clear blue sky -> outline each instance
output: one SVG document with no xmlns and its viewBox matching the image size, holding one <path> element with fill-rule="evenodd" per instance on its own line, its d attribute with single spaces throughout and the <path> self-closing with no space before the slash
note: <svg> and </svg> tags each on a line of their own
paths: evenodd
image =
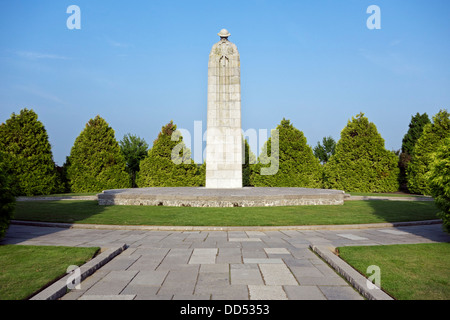
<svg viewBox="0 0 450 320">
<path fill-rule="evenodd" d="M 251 0 L 207 1 L 148 1 L 4 0 L 0 2 L 0 122 L 5 122 L 13 112 L 19 113 L 22 108 L 34 109 L 47 129 L 56 163 L 62 166 L 74 142 L 88 120 L 100 114 L 115 131 L 117 141 L 127 133 L 138 135 L 151 145 L 163 125 L 173 120 L 178 127 L 194 132 L 194 121 L 203 121 L 203 131 L 206 130 L 207 84 L 208 55 L 213 44 L 219 40 L 217 33 L 224 27 L 232 33 L 229 39 L 237 45 L 241 60 L 242 126 L 244 130 L 273 129 L 285 117 L 304 133 L 311 147 L 325 136 L 331 136 L 337 141 L 348 120 L 362 111 L 377 127 L 389 150 L 399 149 L 412 115 L 425 112 L 431 117 L 443 108 L 450 109 L 450 0 L 375 0 L 255 1 Z M 65 12 L 72 3 L 81 8 L 81 30 L 68 30 L 66 22 L 70 15 Z M 366 11 L 369 5 L 378 5 L 381 10 L 381 30 L 369 30 L 365 24 L 370 15 Z"/>
</svg>

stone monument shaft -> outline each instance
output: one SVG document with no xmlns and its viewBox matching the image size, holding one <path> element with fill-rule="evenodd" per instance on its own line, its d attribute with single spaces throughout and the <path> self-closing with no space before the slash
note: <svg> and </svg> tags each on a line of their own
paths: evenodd
<svg viewBox="0 0 450 320">
<path fill-rule="evenodd" d="M 221 40 L 213 46 L 209 56 L 208 75 L 207 125 L 206 158 L 206 188 L 242 188 L 242 146 L 243 140 L 241 126 L 241 106 L 240 83 L 240 59 L 236 45 L 227 40 L 230 34 L 223 28 L 219 34 Z"/>
</svg>

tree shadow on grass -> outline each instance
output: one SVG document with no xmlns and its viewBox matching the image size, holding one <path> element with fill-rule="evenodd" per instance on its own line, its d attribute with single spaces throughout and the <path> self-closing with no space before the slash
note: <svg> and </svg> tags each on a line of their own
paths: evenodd
<svg viewBox="0 0 450 320">
<path fill-rule="evenodd" d="M 384 200 L 364 200 L 364 203 L 369 205 L 374 215 L 383 222 L 387 222 L 391 223 L 398 222 L 432 220 L 438 219 L 436 214 L 439 210 L 435 207 L 434 201 L 418 201 Z"/>
</svg>

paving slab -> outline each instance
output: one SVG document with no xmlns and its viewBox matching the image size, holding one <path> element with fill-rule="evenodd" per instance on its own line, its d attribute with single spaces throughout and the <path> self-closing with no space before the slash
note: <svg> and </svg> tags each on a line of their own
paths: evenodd
<svg viewBox="0 0 450 320">
<path fill-rule="evenodd" d="M 164 271 L 160 270 L 154 271 L 140 270 L 127 286 L 128 287 L 144 286 L 147 287 L 160 287 L 164 281 L 168 273 L 168 271 Z"/>
<path fill-rule="evenodd" d="M 156 295 L 160 289 L 160 287 L 156 286 L 133 285 L 128 285 L 121 291 L 121 295 L 126 295 L 130 294 L 132 295 L 139 296 L 141 299 L 143 295 Z"/>
<path fill-rule="evenodd" d="M 122 270 L 126 270 L 137 261 L 140 257 L 135 255 L 131 257 L 128 255 L 123 255 L 125 256 L 120 256 L 116 257 L 113 261 L 104 266 L 102 270 L 109 271 L 113 271 L 113 270 L 117 271 Z"/>
<path fill-rule="evenodd" d="M 261 271 L 265 284 L 269 286 L 276 285 L 274 286 L 281 285 L 298 285 L 297 281 L 291 272 L 284 263 L 282 264 L 258 264 Z"/>
<path fill-rule="evenodd" d="M 296 278 L 298 279 L 306 277 L 322 277 L 324 276 L 322 272 L 315 266 L 306 267 L 290 266 L 289 268 Z"/>
<path fill-rule="evenodd" d="M 103 278 L 86 291 L 85 295 L 91 296 L 92 295 L 119 295 L 122 291 L 130 282 L 136 275 L 139 271 L 130 271 L 124 270 L 126 271 L 111 271 Z"/>
<path fill-rule="evenodd" d="M 162 301 L 168 300 L 172 300 L 174 296 L 173 294 L 156 294 L 149 292 L 151 293 L 143 293 L 137 294 L 134 300 L 144 300 L 146 301 L 151 300 L 164 300 Z"/>
<path fill-rule="evenodd" d="M 218 253 L 218 249 L 216 248 L 195 248 L 190 258 L 189 263 L 190 264 L 214 264 L 216 261 L 216 257 Z"/>
<path fill-rule="evenodd" d="M 71 290 L 61 297 L 58 299 L 65 300 L 76 300 L 86 293 L 87 290 L 109 273 L 109 271 L 103 270 L 103 268 L 99 270 L 98 270 L 90 276 L 83 280 L 81 284 L 79 289 L 73 289 Z M 66 290 L 64 291 L 67 291 L 67 287 Z"/>
<path fill-rule="evenodd" d="M 249 300 L 249 293 L 248 286 L 246 285 L 236 285 L 232 284 L 226 287 L 223 287 L 221 292 L 213 293 L 211 296 L 211 300 Z"/>
<path fill-rule="evenodd" d="M 314 267 L 314 265 L 309 259 L 301 258 L 296 258 L 290 257 L 288 258 L 284 258 L 282 259 L 285 264 L 292 270 L 293 267 Z"/>
<path fill-rule="evenodd" d="M 177 248 L 172 248 L 164 257 L 161 261 L 162 262 L 158 265 L 158 269 L 169 269 L 174 265 L 184 264 L 188 263 L 193 251 L 193 249 Z"/>
<path fill-rule="evenodd" d="M 260 231 L 246 231 L 247 236 L 250 237 L 263 237 L 267 235 L 264 232 Z"/>
<path fill-rule="evenodd" d="M 175 294 L 191 295 L 195 293 L 194 292 L 197 280 L 197 275 L 198 275 L 197 271 L 193 274 L 191 273 L 179 272 L 171 270 L 165 280 L 162 285 L 157 292 L 158 295 L 169 295 L 173 296 Z"/>
<path fill-rule="evenodd" d="M 283 264 L 283 263 L 282 259 L 278 258 L 244 258 L 244 263 L 249 264 Z"/>
<path fill-rule="evenodd" d="M 392 229 L 384 229 L 382 230 L 376 230 L 379 232 L 387 233 L 393 235 L 408 235 L 408 233 L 403 231 Z"/>
<path fill-rule="evenodd" d="M 135 295 L 83 295 L 83 296 L 78 299 L 81 300 L 135 300 L 133 299 L 137 296 Z"/>
<path fill-rule="evenodd" d="M 226 264 L 235 263 L 242 263 L 242 249 L 240 248 L 219 248 L 218 253 L 216 260 L 216 263 L 228 263 Z"/>
<path fill-rule="evenodd" d="M 244 259 L 253 258 L 267 258 L 267 254 L 265 252 L 263 248 L 242 248 L 242 256 Z"/>
<path fill-rule="evenodd" d="M 194 294 L 219 294 L 225 289 L 230 286 L 230 274 L 228 270 L 227 272 L 205 273 L 199 273 L 195 287 Z"/>
<path fill-rule="evenodd" d="M 132 270 L 138 271 L 143 270 L 155 270 L 160 264 L 163 258 L 162 256 L 160 259 L 155 259 L 154 257 L 141 255 L 134 263 L 127 268 L 127 270 L 131 271 Z M 136 254 L 131 255 L 136 257 Z"/>
<path fill-rule="evenodd" d="M 327 300 L 326 296 L 323 293 L 317 286 L 302 286 L 290 285 L 286 285 L 282 287 L 286 293 L 288 298 L 291 300 Z"/>
<path fill-rule="evenodd" d="M 249 292 L 250 300 L 288 300 L 288 298 L 285 291 L 284 291 L 282 286 L 278 286 L 256 285 L 249 285 L 248 288 L 249 288 Z"/>
<path fill-rule="evenodd" d="M 351 287 L 345 286 L 347 287 L 329 286 L 319 286 L 319 288 L 328 300 L 364 300 L 364 298 L 356 291 Z"/>
<path fill-rule="evenodd" d="M 261 242 L 261 239 L 259 238 L 230 238 L 229 241 L 232 242 Z"/>
<path fill-rule="evenodd" d="M 354 234 L 350 234 L 350 233 L 348 234 L 337 234 L 337 236 L 338 236 L 349 239 L 350 240 L 368 240 L 368 238 L 362 237 Z"/>
<path fill-rule="evenodd" d="M 211 300 L 211 294 L 194 294 L 190 295 L 182 294 L 174 294 L 172 300 Z"/>
<path fill-rule="evenodd" d="M 343 279 L 339 277 L 328 277 L 320 276 L 316 277 L 310 276 L 298 276 L 297 279 L 300 285 L 312 286 L 310 285 L 318 286 L 322 285 L 323 286 L 348 286 L 348 283 Z"/>
<path fill-rule="evenodd" d="M 290 252 L 285 248 L 264 248 L 264 250 L 268 255 L 271 254 L 285 254 L 290 255 Z"/>
<path fill-rule="evenodd" d="M 264 285 L 264 281 L 260 270 L 256 264 L 231 264 L 230 267 L 231 285 Z"/>
</svg>

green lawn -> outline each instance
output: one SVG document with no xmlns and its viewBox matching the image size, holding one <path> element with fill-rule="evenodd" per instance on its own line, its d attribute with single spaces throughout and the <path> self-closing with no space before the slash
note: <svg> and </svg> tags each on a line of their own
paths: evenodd
<svg viewBox="0 0 450 320">
<path fill-rule="evenodd" d="M 353 224 L 368 223 L 395 222 L 437 219 L 436 215 L 438 211 L 433 202 L 426 202 L 382 201 L 377 200 L 373 201 L 347 201 L 344 205 L 334 206 L 297 206 L 275 207 L 243 207 L 221 208 L 170 207 L 150 206 L 99 206 L 96 201 L 49 201 L 17 202 L 14 219 L 19 220 L 96 224 L 141 225 L 208 226 L 274 226 L 307 225 Z"/>
<path fill-rule="evenodd" d="M 450 300 L 450 243 L 431 243 L 429 244 L 411 244 L 379 246 L 342 247 L 338 248 L 340 257 L 359 271 L 367 276 L 366 271 L 368 266 L 372 265 L 376 265 L 380 267 L 381 277 L 381 285 L 382 289 L 392 296 L 399 300 Z"/>
<path fill-rule="evenodd" d="M 0 300 L 22 300 L 28 297 L 55 280 L 66 274 L 67 268 L 71 265 L 75 265 L 80 266 L 89 260 L 95 255 L 99 248 L 78 248 L 67 247 L 45 246 L 0 245 Z"/>
<path fill-rule="evenodd" d="M 98 194 L 99 193 L 61 193 L 57 194 L 42 195 L 36 196 L 30 196 L 30 198 L 34 198 L 51 197 L 61 197 L 72 196 L 70 197 L 77 196 L 94 196 Z"/>
</svg>

